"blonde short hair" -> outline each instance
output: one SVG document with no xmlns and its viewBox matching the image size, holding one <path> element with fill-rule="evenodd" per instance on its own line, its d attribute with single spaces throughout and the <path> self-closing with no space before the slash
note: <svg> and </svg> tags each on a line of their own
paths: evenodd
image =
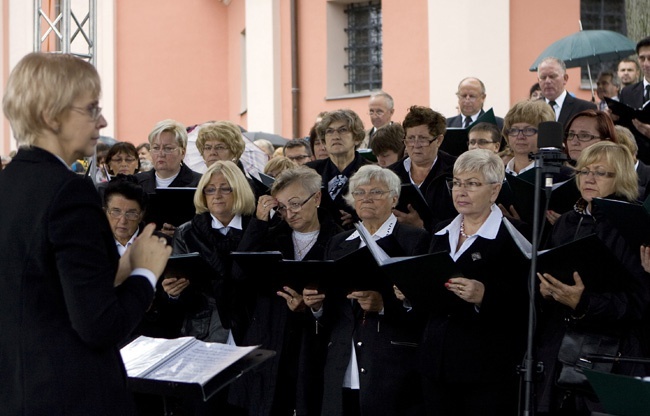
<svg viewBox="0 0 650 416">
<path fill-rule="evenodd" d="M 269 160 L 264 166 L 263 173 L 269 175 L 274 172 L 279 172 L 283 171 L 287 169 L 295 168 L 299 165 L 297 163 L 287 157 L 283 156 L 278 156 Z"/>
<path fill-rule="evenodd" d="M 235 160 L 239 160 L 241 157 L 245 149 L 245 142 L 242 135 L 241 130 L 237 125 L 229 121 L 218 121 L 206 124 L 201 127 L 198 134 L 196 144 L 197 148 L 202 155 L 203 153 L 204 146 L 207 141 L 217 140 L 225 144 L 234 156 Z"/>
<path fill-rule="evenodd" d="M 59 120 L 65 112 L 69 110 L 75 100 L 85 94 L 89 94 L 95 99 L 99 99 L 101 92 L 101 85 L 99 76 L 95 68 L 89 63 L 71 54 L 56 54 L 37 52 L 24 56 L 12 71 L 7 84 L 2 103 L 4 113 L 10 123 L 16 140 L 19 145 L 32 145 L 42 133 L 50 128 L 46 123 L 45 119 Z"/>
<path fill-rule="evenodd" d="M 172 119 L 166 119 L 161 121 L 160 121 L 154 126 L 153 130 L 149 133 L 148 138 L 149 144 L 152 145 L 154 140 L 159 137 L 162 133 L 167 132 L 172 133 L 174 136 L 177 144 L 182 150 L 186 150 L 188 138 L 186 127 L 181 123 Z"/>
<path fill-rule="evenodd" d="M 625 197 L 628 201 L 634 201 L 639 197 L 638 182 L 638 176 L 635 169 L 632 155 L 628 148 L 622 145 L 607 141 L 601 141 L 590 146 L 583 150 L 577 162 L 576 167 L 577 171 L 581 170 L 587 166 L 597 162 L 603 158 L 610 165 L 615 173 L 614 182 L 614 187 L 616 195 Z M 580 175 L 576 175 L 576 180 L 579 188 Z"/>
<path fill-rule="evenodd" d="M 194 203 L 196 210 L 196 214 L 201 214 L 209 211 L 203 191 L 215 174 L 221 173 L 231 187 L 234 200 L 233 209 L 233 214 L 238 215 L 249 215 L 253 214 L 256 208 L 255 203 L 255 196 L 249 183 L 242 171 L 234 162 L 228 161 L 215 161 L 202 176 L 198 184 L 194 197 Z"/>
</svg>

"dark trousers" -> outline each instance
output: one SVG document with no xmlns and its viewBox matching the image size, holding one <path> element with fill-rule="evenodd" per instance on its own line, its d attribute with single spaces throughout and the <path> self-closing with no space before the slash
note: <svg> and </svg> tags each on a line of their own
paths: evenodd
<svg viewBox="0 0 650 416">
<path fill-rule="evenodd" d="M 518 384 L 516 380 L 506 383 L 497 381 L 490 383 L 445 383 L 433 382 L 423 377 L 423 388 L 426 410 L 426 414 L 432 416 L 518 416 Z"/>
</svg>

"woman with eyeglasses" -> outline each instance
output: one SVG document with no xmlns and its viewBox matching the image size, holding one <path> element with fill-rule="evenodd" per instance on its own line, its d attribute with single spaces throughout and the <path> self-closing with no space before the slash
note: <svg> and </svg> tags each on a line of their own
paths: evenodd
<svg viewBox="0 0 650 416">
<path fill-rule="evenodd" d="M 198 252 L 214 270 L 214 275 L 202 277 L 206 284 L 202 287 L 191 287 L 189 279 L 181 276 L 166 277 L 161 284 L 171 300 L 186 308 L 185 320 L 181 332 L 182 336 L 193 336 L 200 340 L 225 343 L 236 335 L 231 332 L 240 328 L 233 328 L 232 315 L 232 288 L 231 275 L 232 261 L 229 255 L 231 251 L 235 251 L 255 209 L 254 196 L 242 172 L 232 161 L 217 161 L 203 174 L 195 192 L 194 201 L 197 214 L 192 220 L 178 227 L 173 239 L 173 254 L 184 254 Z"/>
<path fill-rule="evenodd" d="M 324 374 L 322 415 L 423 415 L 423 406 L 420 377 L 417 365 L 417 356 L 422 327 L 419 318 L 396 297 L 390 283 L 377 275 L 377 290 L 355 290 L 348 293 L 347 289 L 330 290 L 325 294 L 312 289 L 303 289 L 303 300 L 320 326 L 329 336 Z M 354 207 L 363 227 L 375 238 L 382 249 L 391 257 L 425 254 L 431 236 L 424 229 L 400 223 L 393 214 L 401 189 L 401 180 L 393 171 L 369 164 L 360 168 L 350 179 L 349 190 L 345 197 L 346 202 Z M 355 229 L 335 235 L 327 246 L 325 258 L 336 260 L 361 248 L 365 245 Z M 355 274 L 364 273 L 363 269 L 340 271 L 353 279 Z"/>
<path fill-rule="evenodd" d="M 407 157 L 387 167 L 398 175 L 404 184 L 413 184 L 420 190 L 432 213 L 425 223 L 418 212 L 409 203 L 408 212 L 395 210 L 394 214 L 400 222 L 424 228 L 430 232 L 436 223 L 456 215 L 451 198 L 446 186 L 446 180 L 450 178 L 455 157 L 438 149 L 443 142 L 446 129 L 446 118 L 441 114 L 429 108 L 420 106 L 411 106 L 402 124 L 405 131 L 404 141 Z"/>
<path fill-rule="evenodd" d="M 366 136 L 362 121 L 354 111 L 347 109 L 341 109 L 326 113 L 318 124 L 317 129 L 318 137 L 326 146 L 330 158 L 308 162 L 306 166 L 314 169 L 321 175 L 324 192 L 322 196 L 323 206 L 337 223 L 345 228 L 351 228 L 354 221 L 354 211 L 344 202 L 344 196 L 347 192 L 349 179 L 361 166 L 372 163 L 358 153 L 356 149 Z"/>
<path fill-rule="evenodd" d="M 101 86 L 99 75 L 93 65 L 73 55 L 37 52 L 26 55 L 13 68 L 3 91 L 2 108 L 18 144 L 18 152 L 9 165 L 0 172 L 0 246 L 0 291 L 2 298 L 0 305 L 0 372 L 2 380 L 0 395 L 2 413 L 14 415 L 135 415 L 132 394 L 128 389 L 125 369 L 118 347 L 140 321 L 152 302 L 158 277 L 162 274 L 171 250 L 163 240 L 152 235 L 154 226 L 145 227 L 126 255 L 120 258 L 105 212 L 92 182 L 72 171 L 71 167 L 77 160 L 93 155 L 102 129 L 108 125 L 99 105 Z"/>
<path fill-rule="evenodd" d="M 108 166 L 109 174 L 115 176 L 119 174 L 128 175 L 134 175 L 140 170 L 140 161 L 138 153 L 134 145 L 128 142 L 117 142 L 111 146 L 106 155 L 106 165 Z"/>
<path fill-rule="evenodd" d="M 322 369 L 324 352 L 323 333 L 316 333 L 312 317 L 308 316 L 302 294 L 287 286 L 272 294 L 251 289 L 255 301 L 252 305 L 251 321 L 242 345 L 260 345 L 265 349 L 276 350 L 276 355 L 271 362 L 259 371 L 246 374 L 232 387 L 230 399 L 247 409 L 249 415 L 288 415 L 319 414 L 322 394 Z M 319 207 L 321 203 L 321 176 L 311 168 L 303 166 L 287 169 L 277 175 L 269 195 L 259 197 L 256 213 L 245 232 L 238 251 L 280 251 L 285 259 L 305 261 L 324 259 L 326 245 L 331 238 L 343 230 Z M 271 221 L 271 214 L 283 217 L 281 223 Z M 252 276 L 244 276 L 245 281 L 252 281 Z M 268 386 L 264 390 L 258 386 Z"/>
<path fill-rule="evenodd" d="M 564 140 L 565 150 L 569 157 L 569 164 L 575 165 L 582 151 L 588 147 L 601 141 L 610 141 L 618 143 L 615 127 L 611 118 L 606 112 L 602 111 L 589 109 L 576 114 L 572 118 L 567 124 Z"/>
<path fill-rule="evenodd" d="M 453 303 L 437 302 L 429 315 L 420 351 L 425 401 L 428 415 L 518 415 L 518 380 L 516 366 L 521 363 L 526 342 L 528 298 L 525 262 L 516 260 L 517 247 L 508 228 L 523 229 L 521 222 L 507 220 L 495 203 L 504 179 L 504 165 L 496 153 L 486 149 L 473 149 L 460 154 L 454 165 L 453 178 L 448 183 L 458 215 L 454 218 L 437 224 L 429 249 L 429 253 L 448 252 L 463 276 L 451 278 L 443 285 L 460 301 Z"/>
<path fill-rule="evenodd" d="M 156 192 L 156 188 L 196 187 L 201 177 L 199 173 L 192 170 L 183 163 L 187 145 L 187 135 L 186 128 L 180 123 L 174 120 L 166 119 L 157 123 L 149 134 L 148 139 L 150 146 L 150 153 L 153 160 L 153 169 L 135 175 L 138 182 L 146 192 L 152 194 Z M 176 228 L 174 224 L 164 223 L 160 231 L 172 237 Z"/>
<path fill-rule="evenodd" d="M 545 363 L 544 382 L 540 384 L 537 395 L 539 412 L 554 414 L 562 409 L 568 414 L 589 415 L 591 411 L 604 412 L 593 396 L 574 390 L 557 387 L 556 380 L 559 371 L 558 354 L 562 337 L 568 327 L 578 330 L 588 330 L 615 338 L 620 342 L 618 352 L 624 356 L 641 356 L 638 334 L 641 318 L 649 303 L 648 277 L 641 268 L 639 248 L 630 246 L 613 225 L 592 204 L 593 198 L 611 198 L 631 202 L 636 200 L 639 191 L 631 153 L 625 147 L 609 141 L 603 141 L 594 144 L 583 150 L 576 164 L 577 182 L 581 195 L 573 210 L 562 215 L 553 227 L 546 249 L 556 247 L 594 233 L 620 261 L 626 270 L 612 277 L 611 289 L 597 290 L 582 282 L 587 276 L 581 276 L 567 265 L 567 272 L 573 272 L 573 282 L 567 285 L 551 275 L 539 269 L 539 293 L 543 299 L 538 327 L 539 349 L 536 356 Z M 613 370 L 614 374 L 639 375 L 638 368 L 631 364 L 615 364 Z"/>
</svg>

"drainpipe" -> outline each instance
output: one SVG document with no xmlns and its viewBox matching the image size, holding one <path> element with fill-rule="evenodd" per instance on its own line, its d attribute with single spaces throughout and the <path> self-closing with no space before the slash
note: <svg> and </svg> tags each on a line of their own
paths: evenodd
<svg viewBox="0 0 650 416">
<path fill-rule="evenodd" d="M 291 57 L 292 79 L 292 138 L 298 138 L 302 136 L 299 130 L 299 108 L 298 101 L 299 97 L 298 74 L 298 51 L 297 28 L 297 9 L 296 0 L 290 0 L 291 42 Z"/>
</svg>

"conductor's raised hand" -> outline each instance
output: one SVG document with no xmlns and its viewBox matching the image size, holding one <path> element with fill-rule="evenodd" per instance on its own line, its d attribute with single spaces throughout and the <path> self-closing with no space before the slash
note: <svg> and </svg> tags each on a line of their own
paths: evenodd
<svg viewBox="0 0 650 416">
<path fill-rule="evenodd" d="M 152 223 L 147 225 L 136 239 L 131 247 L 130 254 L 130 260 L 132 268 L 144 268 L 152 271 L 158 278 L 162 273 L 166 265 L 168 259 L 173 249 L 169 245 L 168 247 L 166 238 L 153 235 L 156 225 Z"/>
</svg>

